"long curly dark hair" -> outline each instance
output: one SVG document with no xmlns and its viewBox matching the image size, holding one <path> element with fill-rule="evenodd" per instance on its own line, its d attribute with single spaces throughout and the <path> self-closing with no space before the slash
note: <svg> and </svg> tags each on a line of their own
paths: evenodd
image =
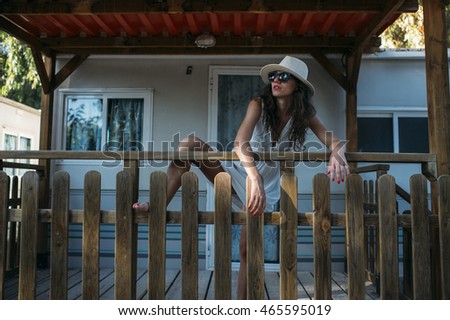
<svg viewBox="0 0 450 320">
<path fill-rule="evenodd" d="M 289 140 L 293 142 L 293 150 L 303 150 L 303 144 L 305 140 L 306 133 L 309 126 L 309 121 L 316 113 L 316 111 L 311 100 L 313 92 L 304 84 L 296 78 L 297 85 L 293 94 L 293 101 L 288 111 L 292 116 L 292 122 L 289 134 Z M 272 88 L 269 83 L 264 89 L 261 98 L 263 102 L 263 117 L 264 123 L 268 131 L 274 136 L 274 128 L 277 128 L 280 122 L 277 112 L 276 100 L 272 94 Z"/>
</svg>

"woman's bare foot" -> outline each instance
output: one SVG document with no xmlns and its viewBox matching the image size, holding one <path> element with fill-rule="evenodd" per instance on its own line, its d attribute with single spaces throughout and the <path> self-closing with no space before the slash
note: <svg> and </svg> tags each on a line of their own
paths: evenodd
<svg viewBox="0 0 450 320">
<path fill-rule="evenodd" d="M 149 203 L 147 202 L 138 202 L 134 204 L 133 204 L 132 208 L 137 211 L 140 212 L 147 212 L 149 209 Z"/>
</svg>

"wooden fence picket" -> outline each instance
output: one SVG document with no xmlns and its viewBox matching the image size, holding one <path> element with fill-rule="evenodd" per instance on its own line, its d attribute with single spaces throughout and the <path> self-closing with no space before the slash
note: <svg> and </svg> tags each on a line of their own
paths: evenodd
<svg viewBox="0 0 450 320">
<path fill-rule="evenodd" d="M 364 238 L 367 239 L 364 243 L 364 266 L 369 270 L 370 270 L 369 265 L 369 260 L 370 244 L 371 244 L 368 240 L 370 237 L 370 227 L 364 226 Z M 370 203 L 369 198 L 370 197 L 369 190 L 369 181 L 365 180 L 363 182 L 363 195 L 364 203 Z M 370 208 L 364 208 L 364 213 L 367 214 L 370 212 Z"/>
<path fill-rule="evenodd" d="M 252 216 L 248 209 L 248 204 L 250 199 L 251 181 L 247 176 L 246 186 L 247 194 L 246 193 L 247 203 L 247 257 L 251 257 L 247 261 L 247 298 L 250 300 L 260 300 L 264 299 L 264 215 Z"/>
<path fill-rule="evenodd" d="M 297 177 L 293 174 L 283 174 L 280 181 L 281 190 L 280 197 L 280 299 L 296 300 L 298 295 L 297 290 L 297 245 L 298 225 L 297 202 L 298 204 L 297 193 Z"/>
<path fill-rule="evenodd" d="M 99 172 L 95 171 L 90 171 L 86 173 L 84 181 L 84 208 L 83 231 L 82 257 L 83 297 L 84 300 L 95 300 L 99 299 L 99 267 L 100 219 L 101 176 Z"/>
<path fill-rule="evenodd" d="M 431 274 L 431 253 L 430 232 L 429 217 L 427 211 L 428 207 L 427 202 L 427 180 L 422 174 L 412 175 L 410 179 L 411 209 L 412 248 L 413 291 L 414 299 L 427 300 L 432 299 Z"/>
<path fill-rule="evenodd" d="M 36 288 L 36 269 L 37 241 L 38 219 L 38 213 L 39 177 L 37 173 L 29 171 L 25 173 L 22 179 L 22 205 L 22 220 L 21 224 L 22 226 L 21 245 L 19 269 L 19 285 L 18 300 L 30 300 L 35 298 Z"/>
<path fill-rule="evenodd" d="M 432 299 L 431 256 L 431 228 L 437 228 L 436 215 L 430 215 L 427 206 L 427 179 L 422 175 L 415 175 L 410 178 L 411 215 L 397 213 L 395 178 L 386 174 L 380 177 L 377 183 L 378 214 L 372 214 L 376 206 L 365 206 L 369 209 L 364 216 L 364 205 L 374 193 L 370 183 L 363 186 L 361 176 L 353 173 L 346 181 L 346 214 L 331 214 L 330 185 L 329 177 L 323 173 L 313 177 L 313 214 L 298 214 L 297 177 L 291 173 L 281 176 L 280 212 L 253 217 L 249 212 L 232 214 L 232 188 L 230 175 L 224 172 L 216 176 L 214 184 L 214 220 L 211 212 L 198 212 L 198 176 L 190 171 L 182 176 L 182 212 L 167 212 L 167 174 L 155 171 L 150 177 L 149 212 L 134 214 L 131 206 L 135 200 L 135 183 L 132 173 L 125 170 L 118 173 L 116 179 L 116 211 L 101 211 L 101 175 L 93 170 L 85 175 L 84 196 L 84 210 L 69 211 L 69 175 L 61 170 L 53 176 L 51 209 L 39 209 L 39 175 L 34 172 L 26 172 L 22 181 L 20 209 L 13 209 L 19 202 L 9 200 L 10 179 L 5 172 L 0 172 L 0 299 L 5 299 L 5 276 L 9 263 L 8 245 L 8 224 L 12 222 L 21 224 L 18 299 L 36 299 L 36 267 L 38 224 L 42 222 L 51 225 L 50 258 L 50 299 L 67 299 L 70 295 L 68 275 L 68 239 L 69 223 L 83 223 L 82 287 L 84 299 L 99 299 L 100 291 L 99 255 L 101 223 L 115 223 L 114 299 L 136 299 L 136 255 L 137 223 L 148 223 L 148 270 L 147 291 L 149 299 L 164 299 L 166 287 L 166 223 L 181 224 L 181 278 L 176 279 L 176 288 L 181 282 L 181 299 L 199 299 L 199 266 L 198 257 L 199 223 L 214 224 L 214 298 L 222 300 L 232 298 L 231 260 L 232 224 L 245 224 L 247 244 L 247 299 L 265 299 L 264 264 L 264 224 L 280 225 L 280 268 L 279 291 L 281 299 L 297 299 L 297 241 L 298 225 L 313 225 L 314 271 L 314 299 L 332 299 L 331 258 L 331 226 L 346 227 L 346 241 L 348 276 L 348 299 L 366 299 L 365 267 L 380 274 L 380 299 L 399 299 L 398 240 L 398 227 L 411 229 L 413 299 Z M 438 178 L 439 192 L 439 222 L 442 298 L 450 300 L 450 176 L 442 176 Z M 379 246 L 366 248 L 367 233 L 375 235 L 368 227 L 378 230 Z M 251 181 L 247 178 L 247 190 L 251 190 Z M 272 284 L 276 277 L 269 277 L 267 284 Z M 272 299 L 274 290 L 267 293 Z M 39 299 L 45 294 L 38 294 Z"/>
<path fill-rule="evenodd" d="M 9 269 L 14 269 L 18 264 L 18 253 L 19 247 L 18 242 L 20 241 L 20 223 L 11 221 L 9 224 L 9 236 L 8 255 L 7 260 L 8 258 L 8 262 Z M 11 192 L 11 200 L 15 203 L 9 207 L 13 208 L 17 208 L 19 206 L 17 205 L 19 198 L 19 180 L 18 176 L 13 176 L 11 180 L 11 187 L 10 185 Z"/>
<path fill-rule="evenodd" d="M 114 260 L 115 276 L 115 286 L 114 291 L 115 295 L 115 299 L 119 300 L 128 299 L 136 299 L 136 284 L 135 273 L 133 270 L 134 263 L 133 262 L 134 237 L 137 237 L 134 233 L 134 226 L 132 206 L 133 204 L 133 182 L 132 175 L 127 171 L 123 170 L 117 174 L 116 181 L 116 215 L 115 256 Z"/>
<path fill-rule="evenodd" d="M 161 172 L 155 172 L 151 174 L 150 181 L 150 208 L 148 218 L 148 272 L 150 276 L 148 278 L 148 299 L 162 300 L 165 296 L 165 273 L 166 261 L 165 257 L 166 251 L 166 199 L 167 177 L 165 173 Z"/>
<path fill-rule="evenodd" d="M 214 285 L 214 297 L 218 300 L 231 300 L 231 270 L 231 258 L 232 254 L 231 250 L 232 240 L 232 224 L 231 213 L 232 209 L 231 204 L 231 176 L 227 173 L 220 173 L 215 177 L 214 186 L 214 201 L 215 205 L 214 218 Z"/>
<path fill-rule="evenodd" d="M 189 300 L 198 299 L 198 179 L 197 175 L 191 172 L 185 172 L 182 177 L 182 204 L 181 237 L 182 241 L 181 266 L 182 300 Z"/>
<path fill-rule="evenodd" d="M 395 187 L 395 181 L 393 177 L 389 175 L 384 175 L 379 178 L 378 183 L 379 222 L 380 255 L 380 294 L 382 299 L 389 299 L 396 300 L 399 298 L 398 267 L 398 231 Z"/>
<path fill-rule="evenodd" d="M 67 172 L 61 171 L 57 171 L 53 177 L 52 200 L 51 209 L 52 207 L 51 226 L 51 238 L 50 251 L 51 263 L 50 299 L 55 300 L 63 300 L 67 299 L 68 277 L 68 233 L 69 211 L 69 176 Z"/>
<path fill-rule="evenodd" d="M 346 242 L 347 250 L 348 272 L 348 282 L 349 287 L 348 292 L 349 299 L 365 299 L 365 277 L 364 254 L 364 221 L 363 196 L 362 177 L 356 174 L 351 174 L 346 183 L 346 231 L 347 237 Z"/>
<path fill-rule="evenodd" d="M 8 211 L 9 183 L 9 179 L 8 175 L 4 172 L 0 170 L 0 300 L 4 300 L 4 290 L 5 278 L 7 263 L 7 240 L 8 218 Z"/>
<path fill-rule="evenodd" d="M 439 226 L 440 242 L 441 264 L 441 269 L 442 295 L 442 299 L 449 300 L 450 298 L 450 226 L 450 175 L 444 175 L 439 178 Z"/>
<path fill-rule="evenodd" d="M 316 174 L 313 179 L 313 210 L 314 214 L 313 229 L 314 253 L 314 299 L 319 300 L 332 299 L 331 290 L 331 241 L 330 198 L 330 178 L 325 174 Z"/>
</svg>

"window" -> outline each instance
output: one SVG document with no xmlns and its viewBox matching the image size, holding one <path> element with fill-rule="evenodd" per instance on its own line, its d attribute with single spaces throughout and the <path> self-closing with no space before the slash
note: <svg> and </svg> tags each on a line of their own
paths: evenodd
<svg viewBox="0 0 450 320">
<path fill-rule="evenodd" d="M 363 152 L 382 152 L 405 153 L 429 153 L 428 138 L 428 121 L 426 111 L 408 111 L 394 112 L 396 111 L 387 112 L 384 110 L 378 112 L 374 109 L 364 109 L 358 113 L 358 151 Z"/>
<path fill-rule="evenodd" d="M 3 138 L 4 146 L 4 150 L 10 150 L 8 151 L 17 150 L 25 151 L 27 150 L 31 150 L 32 140 L 31 138 L 26 137 L 11 133 L 5 133 Z M 28 170 L 24 169 L 16 169 L 12 168 L 6 170 L 6 173 L 12 176 L 16 175 L 21 176 Z M 30 163 L 30 159 L 10 160 L 6 159 L 4 160 L 10 161 L 28 164 Z"/>
<path fill-rule="evenodd" d="M 393 152 L 394 148 L 393 139 L 393 133 L 392 118 L 360 117 L 358 120 L 358 151 L 363 152 Z"/>
<path fill-rule="evenodd" d="M 428 128 L 428 119 L 424 117 L 398 117 L 399 141 L 399 152 L 406 153 L 429 153 Z"/>
<path fill-rule="evenodd" d="M 67 105 L 66 126 L 66 150 L 101 150 L 102 113 L 103 107 L 103 102 L 101 97 L 68 97 L 66 101 Z"/>
<path fill-rule="evenodd" d="M 129 90 L 115 92 L 111 90 L 103 91 L 93 89 L 91 93 L 78 90 L 63 91 L 63 99 L 65 107 L 64 121 L 65 125 L 63 134 L 64 138 L 63 147 L 67 150 L 91 150 L 95 151 L 106 150 L 112 151 L 131 150 L 144 150 L 145 143 L 151 141 L 150 130 L 152 111 L 152 90 L 139 91 Z"/>
<path fill-rule="evenodd" d="M 11 150 L 17 150 L 17 143 L 18 139 L 17 135 L 9 134 L 5 134 L 4 137 L 4 150 L 10 151 Z"/>
<path fill-rule="evenodd" d="M 142 143 L 138 143 L 143 141 L 142 127 L 143 123 L 143 99 L 109 99 L 108 102 L 106 137 L 108 145 L 108 149 L 121 150 L 142 150 Z"/>
</svg>

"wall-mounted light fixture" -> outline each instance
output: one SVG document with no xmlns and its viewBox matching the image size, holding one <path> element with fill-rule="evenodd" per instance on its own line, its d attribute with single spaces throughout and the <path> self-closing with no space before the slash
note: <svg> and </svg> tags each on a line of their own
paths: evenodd
<svg viewBox="0 0 450 320">
<path fill-rule="evenodd" d="M 216 43 L 216 40 L 214 36 L 209 34 L 203 34 L 196 37 L 195 43 L 198 47 L 203 48 L 207 48 L 214 47 Z"/>
</svg>

